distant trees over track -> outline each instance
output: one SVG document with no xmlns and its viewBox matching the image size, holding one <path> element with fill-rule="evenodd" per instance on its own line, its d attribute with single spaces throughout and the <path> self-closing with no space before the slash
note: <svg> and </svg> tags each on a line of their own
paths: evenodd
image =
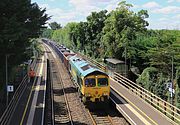
<svg viewBox="0 0 180 125">
<path fill-rule="evenodd" d="M 103 10 L 99 12 L 93 12 L 87 17 L 87 21 L 78 23 L 74 22 L 69 23 L 61 29 L 53 30 L 48 29 L 43 32 L 47 34 L 47 38 L 50 38 L 76 51 L 79 51 L 97 60 L 101 60 L 105 57 L 113 57 L 122 60 L 126 60 L 129 66 L 130 67 L 134 66 L 138 68 L 140 72 L 137 82 L 139 84 L 145 88 L 166 100 L 170 100 L 168 89 L 166 89 L 165 83 L 173 79 L 176 90 L 176 95 L 174 99 L 176 105 L 180 107 L 180 74 L 180 30 L 147 30 L 148 23 L 145 19 L 149 17 L 147 10 L 141 10 L 136 13 L 131 10 L 132 5 L 122 1 L 116 9 L 110 12 Z M 172 63 L 173 65 L 173 78 L 172 77 Z M 44 33 L 42 37 L 46 37 Z"/>
</svg>

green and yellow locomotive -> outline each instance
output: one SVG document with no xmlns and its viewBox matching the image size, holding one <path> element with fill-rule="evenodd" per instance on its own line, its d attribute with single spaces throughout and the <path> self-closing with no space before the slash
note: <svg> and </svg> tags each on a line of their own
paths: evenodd
<svg viewBox="0 0 180 125">
<path fill-rule="evenodd" d="M 76 56 L 73 56 L 69 58 L 69 70 L 72 76 L 76 84 L 77 82 L 79 92 L 83 102 L 85 103 L 88 102 L 108 102 L 109 100 L 110 89 L 109 80 L 109 76 L 104 72 L 98 69 L 94 66 L 90 64 L 86 61 Z"/>
</svg>

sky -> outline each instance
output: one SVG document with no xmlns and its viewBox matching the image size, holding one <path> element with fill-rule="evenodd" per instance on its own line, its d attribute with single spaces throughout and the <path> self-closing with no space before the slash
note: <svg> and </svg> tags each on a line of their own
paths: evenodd
<svg viewBox="0 0 180 125">
<path fill-rule="evenodd" d="M 35 1 L 39 6 L 41 8 L 46 8 L 46 13 L 51 16 L 52 16 L 49 22 L 54 22 L 54 21 L 64 26 L 68 23 L 71 22 L 75 22 L 86 21 L 86 17 L 88 16 L 94 11 L 98 12 L 105 9 L 109 12 L 115 9 L 121 0 L 31 0 L 33 4 Z M 126 0 L 128 4 L 129 3 L 133 5 L 131 9 L 135 12 L 137 12 L 143 9 L 148 11 L 149 17 L 150 18 L 146 19 L 149 23 L 148 29 L 176 29 L 180 30 L 180 0 Z"/>
</svg>

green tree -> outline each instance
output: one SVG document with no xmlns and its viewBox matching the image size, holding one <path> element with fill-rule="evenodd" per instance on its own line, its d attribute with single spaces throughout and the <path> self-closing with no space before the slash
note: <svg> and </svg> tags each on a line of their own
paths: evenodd
<svg viewBox="0 0 180 125">
<path fill-rule="evenodd" d="M 76 49 L 77 45 L 77 31 L 78 33 L 76 26 L 77 28 L 78 23 L 71 22 L 73 23 L 68 23 L 65 27 L 61 29 L 55 30 L 53 34 L 52 39 L 60 43 L 60 44 L 64 44 L 65 46 L 70 48 L 72 49 Z"/>
<path fill-rule="evenodd" d="M 42 34 L 41 37 L 46 38 L 47 38 L 51 39 L 53 34 L 53 30 L 51 29 L 44 29 Z"/>
<path fill-rule="evenodd" d="M 166 31 L 159 31 L 159 32 L 156 37 L 156 42 L 155 46 L 150 48 L 145 55 L 146 56 L 149 58 L 149 62 L 151 66 L 157 67 L 163 74 L 168 74 L 166 75 L 171 76 L 172 68 L 172 60 L 173 62 L 174 67 L 175 67 L 180 65 L 180 44 L 177 40 L 173 35 L 169 35 Z"/>
<path fill-rule="evenodd" d="M 36 3 L 31 3 L 31 1 L 29 0 L 15 0 L 17 1 L 11 0 L 1 0 L 0 5 L 0 52 L 0 56 L 2 60 L 0 60 L 0 69 L 2 74 L 4 74 L 5 68 L 5 55 L 9 54 L 13 54 L 14 55 L 8 58 L 12 59 L 13 56 L 13 61 L 9 61 L 9 65 L 12 66 L 21 63 L 28 58 L 26 52 L 30 46 L 31 44 L 30 39 L 38 37 L 41 33 L 41 28 L 45 28 L 44 27 L 45 22 L 50 18 L 45 13 L 46 9 L 40 9 Z M 4 76 L 0 78 L 5 78 Z"/>
<path fill-rule="evenodd" d="M 90 56 L 95 56 L 95 58 L 100 57 L 101 47 L 100 48 L 101 42 L 100 40 L 102 36 L 102 30 L 104 26 L 104 23 L 107 18 L 107 10 L 103 10 L 99 12 L 92 12 L 87 18 L 87 27 L 88 29 L 86 31 L 86 40 L 87 46 L 91 47 L 90 48 L 89 52 Z"/>
<path fill-rule="evenodd" d="M 168 91 L 165 88 L 165 83 L 170 80 L 177 81 L 177 82 L 174 82 L 174 88 L 176 88 L 176 92 L 175 97 L 176 101 L 176 105 L 179 105 L 179 89 L 177 84 L 178 84 L 178 68 L 180 65 L 180 53 L 180 44 L 178 38 L 179 34 L 175 31 L 165 30 L 157 30 L 155 31 L 149 31 L 144 34 L 138 35 L 138 39 L 133 43 L 135 43 L 134 45 L 138 53 L 136 54 L 136 58 L 138 57 L 141 61 L 143 58 L 143 63 L 140 64 L 142 64 L 146 63 L 146 67 L 155 68 L 159 72 L 151 72 L 152 75 L 157 76 L 153 78 L 151 77 L 147 77 L 147 75 L 143 75 L 146 71 L 147 68 L 144 69 L 142 73 L 139 77 L 137 81 L 137 83 L 141 84 L 148 90 L 149 90 L 160 97 L 165 100 L 167 100 Z M 142 79 L 143 76 L 149 79 L 149 82 L 146 82 L 146 79 Z M 172 70 L 173 72 L 173 79 L 172 76 Z M 153 86 L 151 87 L 145 87 L 147 86 Z M 173 71 L 172 68 L 172 64 L 173 66 Z M 135 60 L 139 62 L 137 59 Z M 141 67 L 142 69 L 142 66 L 138 66 Z"/>
<path fill-rule="evenodd" d="M 134 50 L 133 49 L 129 49 L 132 47 L 131 42 L 136 39 L 136 32 L 141 32 L 146 31 L 146 26 L 148 26 L 148 24 L 146 20 L 145 22 L 145 18 L 148 18 L 148 15 L 146 10 L 142 10 L 137 13 L 135 13 L 128 8 L 132 7 L 132 5 L 131 4 L 127 4 L 125 1 L 121 1 L 123 2 L 120 2 L 118 7 L 110 13 L 110 15 L 105 22 L 105 25 L 103 29 L 103 36 L 101 40 L 104 47 L 104 54 L 107 56 L 115 57 L 121 59 L 122 59 L 126 56 L 131 59 L 134 52 Z M 125 51 L 126 49 L 126 53 Z"/>
<path fill-rule="evenodd" d="M 78 43 L 77 42 L 77 28 L 76 28 L 78 24 L 79 23 L 77 23 L 71 22 L 73 23 L 68 23 L 66 27 L 67 28 L 69 37 L 72 44 L 72 48 L 75 49 L 76 49 Z"/>
<path fill-rule="evenodd" d="M 132 65 L 133 65 L 139 68 L 141 72 L 145 69 L 145 68 L 150 66 L 149 61 L 150 58 L 147 55 L 149 49 L 155 47 L 157 42 L 157 38 L 158 34 L 157 35 L 156 31 L 152 30 L 148 30 L 148 31 L 141 33 L 136 33 L 136 38 L 131 44 L 131 53 L 133 53 L 131 57 L 132 59 Z"/>
<path fill-rule="evenodd" d="M 56 22 L 53 22 L 49 23 L 50 28 L 53 30 L 61 29 L 63 27 L 61 25 Z"/>
<path fill-rule="evenodd" d="M 175 87 L 176 87 L 175 91 L 176 95 L 175 93 L 175 101 L 176 99 L 175 103 L 176 101 L 176 105 L 179 109 L 180 107 L 180 67 L 177 67 L 176 74 L 176 78 L 175 82 L 176 81 Z"/>
<path fill-rule="evenodd" d="M 157 79 L 156 80 L 158 71 L 156 68 L 152 67 L 149 67 L 145 69 L 144 70 L 137 80 L 135 81 L 142 86 L 144 88 L 152 92 L 154 91 L 154 87 Z"/>
<path fill-rule="evenodd" d="M 87 45 L 86 34 L 88 29 L 87 24 L 88 26 L 87 22 L 80 22 L 77 26 L 77 39 L 79 48 L 77 48 L 81 51 L 85 52 L 86 54 Z"/>
</svg>

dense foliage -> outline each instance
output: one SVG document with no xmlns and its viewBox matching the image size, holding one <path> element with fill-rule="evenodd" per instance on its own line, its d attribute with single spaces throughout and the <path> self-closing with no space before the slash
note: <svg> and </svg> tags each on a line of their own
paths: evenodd
<svg viewBox="0 0 180 125">
<path fill-rule="evenodd" d="M 42 32 L 41 37 L 50 38 L 48 39 L 52 38 L 53 32 L 53 30 L 51 29 L 43 29 L 43 34 Z"/>
<path fill-rule="evenodd" d="M 167 87 L 166 88 L 166 83 L 173 80 L 174 88 L 176 88 L 176 94 L 175 99 L 177 106 L 180 106 L 180 88 L 179 90 L 180 82 L 179 74 L 180 70 L 180 31 L 176 30 L 147 30 L 148 23 L 145 18 L 148 18 L 148 14 L 146 10 L 142 10 L 136 13 L 130 10 L 132 5 L 128 4 L 124 1 L 119 3 L 119 5 L 114 11 L 108 12 L 105 10 L 98 12 L 92 12 L 87 18 L 87 22 L 81 22 L 77 23 L 73 22 L 68 24 L 64 27 L 62 29 L 54 30 L 51 38 L 56 41 L 76 51 L 79 51 L 96 59 L 101 60 L 105 57 L 114 57 L 121 60 L 126 60 L 131 69 L 131 66 L 139 68 L 140 73 L 137 80 L 137 83 L 165 100 L 168 100 L 170 94 Z"/>
<path fill-rule="evenodd" d="M 52 30 L 56 30 L 62 28 L 61 25 L 56 22 L 51 22 L 53 23 L 49 23 L 49 25 Z"/>
<path fill-rule="evenodd" d="M 46 27 L 43 26 L 45 23 L 49 18 L 45 13 L 46 9 L 40 9 L 36 3 L 31 3 L 31 0 L 1 0 L 0 5 L 0 59 L 1 57 L 0 64 L 0 84 L 3 84 L 2 83 L 5 78 L 5 56 L 8 55 L 8 70 L 11 70 L 13 66 L 21 63 L 26 60 L 31 56 L 32 44 L 31 38 L 36 38 L 40 35 L 42 30 L 41 29 Z"/>
<path fill-rule="evenodd" d="M 138 13 L 134 13 L 134 12 L 129 10 L 129 8 L 133 5 L 126 4 L 125 2 L 121 2 L 118 8 L 110 13 L 110 15 L 105 22 L 105 25 L 103 29 L 103 36 L 101 40 L 102 42 L 102 46 L 104 49 L 104 54 L 105 56 L 109 56 L 121 59 L 126 56 L 129 58 L 133 58 L 132 57 L 134 53 L 135 52 L 131 51 L 132 44 L 134 39 L 136 39 L 136 33 L 138 32 L 142 32 L 146 30 L 146 26 L 148 26 L 148 24 L 146 20 L 144 19 L 148 17 L 147 11 L 143 10 L 139 11 Z"/>
</svg>

